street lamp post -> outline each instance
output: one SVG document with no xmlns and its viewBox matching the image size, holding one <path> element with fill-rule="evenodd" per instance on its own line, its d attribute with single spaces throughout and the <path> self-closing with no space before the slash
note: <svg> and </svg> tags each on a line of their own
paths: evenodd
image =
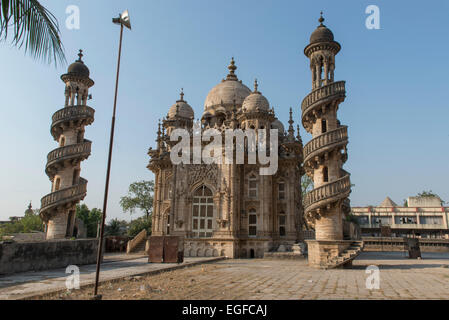
<svg viewBox="0 0 449 320">
<path fill-rule="evenodd" d="M 98 295 L 98 287 L 102 254 L 104 231 L 106 214 L 108 194 L 111 162 L 113 145 L 115 122 L 116 106 L 117 100 L 118 86 L 120 65 L 121 53 L 123 30 L 124 26 L 131 30 L 131 25 L 128 10 L 126 10 L 117 18 L 113 18 L 112 21 L 115 24 L 120 24 L 120 34 L 119 47 L 117 68 L 113 112 L 111 124 L 110 138 L 108 159 L 107 168 L 104 197 L 102 218 L 99 241 L 97 258 L 96 271 L 95 285 L 94 290 L 94 299 L 101 299 L 102 295 Z"/>
</svg>

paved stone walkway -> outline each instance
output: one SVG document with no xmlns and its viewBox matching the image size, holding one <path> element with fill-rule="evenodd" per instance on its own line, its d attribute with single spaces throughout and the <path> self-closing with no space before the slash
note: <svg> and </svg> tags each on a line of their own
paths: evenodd
<svg viewBox="0 0 449 320">
<path fill-rule="evenodd" d="M 308 267 L 306 260 L 283 260 L 245 259 L 225 260 L 205 265 L 130 280 L 124 280 L 110 284 L 104 284 L 100 289 L 104 299 L 181 299 L 185 300 L 206 299 L 321 299 L 449 299 L 449 254 L 439 254 L 423 253 L 423 260 L 410 260 L 402 253 L 364 252 L 354 262 L 353 269 L 318 270 Z M 380 288 L 371 290 L 366 288 L 366 280 L 370 275 L 365 272 L 368 265 L 378 265 L 380 272 Z M 55 295 L 44 298 L 63 299 L 89 299 L 90 290 L 82 290 L 73 291 L 70 295 Z"/>
<path fill-rule="evenodd" d="M 100 289 L 104 299 L 259 299 L 449 299 L 449 254 L 423 253 L 423 260 L 413 260 L 406 258 L 405 254 L 400 252 L 364 252 L 354 262 L 353 269 L 341 269 L 321 270 L 308 267 L 306 260 L 280 260 L 246 259 L 223 260 L 208 264 L 202 264 L 207 260 L 200 258 L 186 258 L 188 263 L 196 262 L 201 264 L 190 268 L 177 270 L 130 279 L 125 278 L 130 275 L 173 266 L 161 264 L 147 264 L 145 259 L 141 259 L 106 263 L 103 267 L 102 279 L 121 277 L 125 279 L 103 284 Z M 23 274 L 8 286 L 4 279 L 0 278 L 0 299 L 10 299 L 22 297 L 25 292 L 41 292 L 47 289 L 64 286 L 64 270 L 60 270 L 59 274 L 54 271 L 50 272 L 49 277 L 60 276 L 56 279 L 44 280 L 45 274 L 40 272 L 40 279 L 20 284 L 20 281 L 31 281 L 33 277 L 28 278 Z M 370 265 L 377 265 L 380 271 L 380 288 L 371 290 L 366 287 L 367 274 L 366 267 Z M 72 291 L 71 295 L 57 294 L 43 298 L 88 299 L 91 295 L 91 288 Z M 82 276 L 81 282 L 93 279 L 95 266 L 81 267 Z"/>
<path fill-rule="evenodd" d="M 26 272 L 3 276 L 0 276 L 0 300 L 25 298 L 39 294 L 60 290 L 65 290 L 66 286 L 65 283 L 68 275 L 65 268 L 44 271 L 32 272 Z M 162 270 L 168 270 L 176 268 L 180 268 L 201 263 L 205 263 L 216 260 L 218 258 L 186 258 L 183 264 L 176 264 L 148 263 L 148 257 L 142 257 L 138 258 L 131 256 L 122 255 L 105 258 L 105 262 L 101 265 L 100 282 L 109 281 L 121 278 L 152 273 Z M 79 266 L 80 272 L 80 286 L 94 283 L 95 278 L 96 264 Z"/>
</svg>

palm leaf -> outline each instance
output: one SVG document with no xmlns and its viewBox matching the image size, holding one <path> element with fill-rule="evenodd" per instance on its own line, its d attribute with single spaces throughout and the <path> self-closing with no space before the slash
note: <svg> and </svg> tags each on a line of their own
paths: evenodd
<svg viewBox="0 0 449 320">
<path fill-rule="evenodd" d="M 49 63 L 53 62 L 58 63 L 65 63 L 66 61 L 63 48 L 60 37 L 59 25 L 55 16 L 44 7 L 36 0 L 1 0 L 0 21 L 0 41 L 6 41 L 8 38 L 8 32 L 12 31 L 12 43 L 20 48 L 24 45 L 24 50 L 30 54 L 35 59 L 45 60 Z"/>
</svg>

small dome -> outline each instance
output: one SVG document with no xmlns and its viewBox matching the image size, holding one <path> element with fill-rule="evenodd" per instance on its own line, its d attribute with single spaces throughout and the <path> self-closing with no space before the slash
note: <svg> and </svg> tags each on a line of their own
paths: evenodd
<svg viewBox="0 0 449 320">
<path fill-rule="evenodd" d="M 32 209 L 31 200 L 28 207 L 29 208 L 25 211 L 25 215 L 27 215 L 34 214 L 34 210 Z"/>
<path fill-rule="evenodd" d="M 238 79 L 234 72 L 237 68 L 235 65 L 234 59 L 232 58 L 231 63 L 228 67 L 230 71 L 225 80 L 220 83 L 210 90 L 206 98 L 204 105 L 205 110 L 219 105 L 233 105 L 235 100 L 235 105 L 241 105 L 246 97 L 251 93 L 251 90 L 240 81 Z"/>
<path fill-rule="evenodd" d="M 278 131 L 278 133 L 283 134 L 284 132 L 284 127 L 281 121 L 277 119 L 275 119 L 271 124 L 271 128 L 273 129 L 277 129 Z"/>
<path fill-rule="evenodd" d="M 192 108 L 183 98 L 184 94 L 182 90 L 181 92 L 181 96 L 180 100 L 177 100 L 176 103 L 171 106 L 168 112 L 168 118 L 171 119 L 175 117 L 176 116 L 189 119 L 193 119 L 194 117 L 194 112 Z"/>
<path fill-rule="evenodd" d="M 255 80 L 254 89 L 254 91 L 248 96 L 247 96 L 243 102 L 242 106 L 242 110 L 245 112 L 261 110 L 259 111 L 268 111 L 269 109 L 269 103 L 267 99 L 257 90 L 258 86 L 257 80 Z"/>
<path fill-rule="evenodd" d="M 88 68 L 81 59 L 83 55 L 81 49 L 78 55 L 79 57 L 80 58 L 73 63 L 69 65 L 67 72 L 69 74 L 75 75 L 83 77 L 89 77 L 90 73 L 89 69 Z"/>
<path fill-rule="evenodd" d="M 313 32 L 311 35 L 310 39 L 310 43 L 325 42 L 330 42 L 334 41 L 334 36 L 331 30 L 326 27 L 323 23 L 324 19 L 321 15 L 319 19 L 320 24 Z"/>
</svg>

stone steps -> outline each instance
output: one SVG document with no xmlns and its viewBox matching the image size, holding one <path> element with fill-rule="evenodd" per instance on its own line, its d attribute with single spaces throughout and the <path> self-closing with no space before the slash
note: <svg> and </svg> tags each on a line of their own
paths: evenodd
<svg viewBox="0 0 449 320">
<path fill-rule="evenodd" d="M 324 265 L 322 266 L 326 269 L 330 269 L 335 268 L 342 266 L 343 266 L 349 263 L 354 259 L 362 252 L 363 248 L 363 241 L 355 241 L 337 257 L 335 257 L 331 259 Z"/>
</svg>

